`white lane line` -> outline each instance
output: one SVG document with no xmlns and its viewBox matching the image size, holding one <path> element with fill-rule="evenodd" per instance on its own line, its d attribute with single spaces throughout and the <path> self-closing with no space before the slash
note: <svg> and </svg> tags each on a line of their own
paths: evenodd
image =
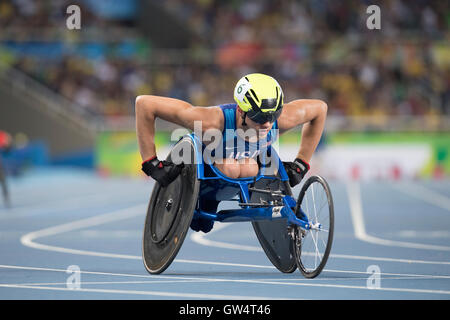
<svg viewBox="0 0 450 320">
<path fill-rule="evenodd" d="M 149 291 L 129 290 L 98 289 L 85 289 L 87 288 L 74 289 L 53 287 L 43 286 L 33 286 L 9 284 L 0 284 L 0 287 L 11 288 L 33 289 L 40 290 L 67 291 L 73 293 L 79 292 L 88 293 L 98 293 L 137 295 L 155 296 L 160 297 L 180 298 L 203 299 L 232 300 L 287 300 L 292 298 L 276 298 L 272 297 L 250 296 L 229 295 L 211 294 L 204 294 L 184 292 Z"/>
<path fill-rule="evenodd" d="M 265 300 L 278 299 L 287 300 L 292 298 L 283 297 L 277 298 L 272 297 L 254 296 L 227 295 L 213 294 L 181 293 L 182 292 L 150 291 L 123 290 L 91 289 L 81 288 L 76 290 L 65 288 L 58 288 L 45 286 L 20 284 L 0 284 L 0 287 L 48 290 L 72 291 L 106 293 L 112 293 L 144 295 L 161 296 L 176 298 L 212 299 L 253 300 Z M 88 271 L 80 270 L 80 274 L 102 275 L 126 277 L 135 277 L 148 279 L 148 283 L 160 282 L 150 279 L 162 279 L 180 282 L 182 281 L 197 282 L 228 282 L 233 280 L 195 277 L 176 276 L 164 275 L 148 275 L 126 274 Z M 18 269 L 38 271 L 62 272 L 66 273 L 65 269 L 48 268 L 5 265 L 0 265 L 0 268 L 11 269 Z M 234 282 L 239 282 L 239 280 L 235 280 Z M 80 285 L 83 285 L 83 280 Z"/>
<path fill-rule="evenodd" d="M 237 250 L 262 252 L 264 250 L 260 247 L 250 246 L 249 245 L 235 244 L 226 242 L 216 241 L 211 240 L 206 238 L 205 233 L 201 232 L 192 233 L 190 237 L 193 242 L 206 246 L 213 247 L 229 249 Z M 225 228 L 231 224 L 229 223 L 215 223 L 214 228 L 207 234 L 209 235 Z"/>
<path fill-rule="evenodd" d="M 85 275 L 94 275 L 135 278 L 145 278 L 145 281 L 139 281 L 136 283 L 143 283 L 178 282 L 213 282 L 234 281 L 234 279 L 196 277 L 192 277 L 173 275 L 145 275 L 103 272 L 80 270 L 80 274 Z M 423 274 L 397 273 L 381 272 L 380 275 L 382 278 L 391 280 L 396 279 L 450 279 L 450 275 L 435 275 Z M 323 281 L 333 280 L 350 281 L 363 279 L 367 279 L 368 271 L 344 270 L 323 269 L 323 271 L 327 273 L 340 273 L 362 275 L 366 276 L 362 278 L 323 278 L 315 279 L 314 282 L 322 280 Z M 5 265 L 0 265 L 0 268 L 7 269 L 29 270 L 34 271 L 67 273 L 65 269 L 46 268 Z M 289 278 L 285 279 L 261 278 L 256 281 L 282 281 L 286 282 L 293 281 L 297 282 L 308 281 L 312 281 L 309 279 L 301 278 L 295 279 Z M 31 283 L 25 284 L 21 283 L 16 285 L 53 285 L 59 283 L 50 283 L 46 284 L 42 283 Z M 83 283 L 94 283 L 92 282 L 87 282 L 83 281 Z M 266 267 L 268 268 L 275 269 L 275 267 Z M 119 283 L 129 283 L 127 282 L 116 282 Z M 163 280 L 153 280 L 155 279 L 165 279 Z M 107 283 L 116 283 L 114 282 L 104 282 Z"/>
<path fill-rule="evenodd" d="M 252 264 L 232 263 L 225 262 L 209 261 L 191 260 L 183 259 L 176 259 L 173 261 L 179 263 L 196 264 L 211 265 L 226 266 L 242 268 L 252 268 L 273 269 L 277 269 L 273 266 L 269 265 L 258 265 Z"/>
<path fill-rule="evenodd" d="M 354 234 L 356 238 L 362 241 L 378 245 L 382 245 L 389 246 L 429 250 L 450 251 L 450 246 L 445 246 L 426 244 L 416 243 L 399 241 L 384 239 L 370 235 L 366 231 L 363 214 L 361 199 L 361 195 L 359 183 L 355 182 L 348 182 L 347 185 L 347 191 L 349 200 L 351 217 L 354 229 Z"/>
<path fill-rule="evenodd" d="M 204 282 L 211 282 L 207 280 L 150 280 L 145 281 L 82 281 L 81 284 L 82 286 L 87 285 L 110 284 L 153 284 L 158 283 L 156 284 L 165 283 L 184 283 L 189 282 L 193 283 Z M 9 284 L 4 285 L 9 285 L 32 286 L 66 286 L 68 282 L 51 282 L 49 283 L 31 283 Z"/>
<path fill-rule="evenodd" d="M 36 249 L 63 253 L 122 259 L 141 260 L 142 256 L 119 254 L 85 250 L 81 250 L 42 244 L 35 241 L 41 237 L 51 236 L 103 224 L 110 222 L 114 222 L 145 214 L 146 210 L 146 205 L 137 205 L 128 208 L 92 217 L 74 221 L 64 224 L 39 230 L 23 235 L 20 240 L 23 245 L 29 247 Z M 217 223 L 211 232 L 207 234 L 200 232 L 192 233 L 191 238 L 196 243 L 207 246 L 247 251 L 262 252 L 262 248 L 260 247 L 228 243 L 206 239 L 206 236 L 223 229 L 232 224 L 228 223 Z M 375 257 L 341 254 L 330 254 L 330 257 L 334 258 L 358 260 L 381 261 L 412 264 L 410 263 L 441 265 L 450 265 L 450 262 L 444 261 L 433 261 L 406 259 Z M 264 266 L 248 264 L 240 264 L 221 262 L 203 261 L 199 261 L 183 259 L 175 259 L 174 262 L 183 263 L 236 266 L 234 267 L 273 268 L 270 266 Z"/>
<path fill-rule="evenodd" d="M 280 281 L 266 281 L 250 280 L 246 280 L 246 282 L 251 283 L 267 284 L 278 285 L 301 286 L 314 287 L 337 288 L 342 289 L 354 289 L 363 290 L 386 291 L 396 292 L 415 293 L 440 294 L 450 295 L 450 291 L 446 290 L 434 290 L 424 289 L 404 288 L 400 288 L 382 287 L 375 289 L 369 288 L 366 286 L 358 286 L 335 284 L 320 284 L 315 282 L 314 283 L 287 283 Z"/>
<path fill-rule="evenodd" d="M 336 258 L 347 259 L 358 260 L 377 261 L 390 262 L 394 263 L 417 264 L 422 264 L 443 265 L 450 265 L 450 261 L 439 261 L 425 260 L 409 259 L 391 258 L 383 257 L 361 256 L 357 255 L 335 254 L 330 254 L 330 257 Z"/>
<path fill-rule="evenodd" d="M 44 245 L 32 241 L 41 237 L 54 235 L 87 227 L 120 220 L 136 216 L 142 213 L 141 211 L 144 206 L 136 206 L 131 208 L 117 211 L 99 216 L 80 220 L 30 233 L 21 238 L 21 242 L 25 245 L 38 249 L 62 252 L 68 253 L 107 257 L 129 259 L 141 259 L 141 256 L 121 255 L 81 250 L 75 250 L 66 248 Z M 223 263 L 215 262 L 182 260 L 174 260 L 178 262 L 209 264 L 225 264 Z M 226 280 L 226 281 L 258 283 L 258 282 L 247 280 Z M 440 291 L 427 290 L 418 292 L 427 293 L 443 293 Z M 225 263 L 229 266 L 252 266 L 250 265 Z M 280 284 L 280 282 L 266 282 L 262 281 L 266 284 Z M 212 281 L 225 281 L 222 279 L 206 279 Z M 361 289 L 368 289 L 365 287 L 354 287 L 352 288 Z M 407 290 L 404 292 L 415 292 L 415 290 Z M 267 266 L 258 266 L 260 267 L 267 268 Z M 226 226 L 224 223 L 222 229 Z M 137 210 L 137 212 L 133 212 L 133 210 Z M 353 286 L 345 286 L 349 288 Z M 188 297 L 195 297 L 193 296 L 185 296 Z"/>
<path fill-rule="evenodd" d="M 174 298 L 212 299 L 255 300 L 287 300 L 293 298 L 279 298 L 271 297 L 249 296 L 226 295 L 212 294 L 182 293 L 159 291 L 148 291 L 126 290 L 98 289 L 90 289 L 82 288 L 74 290 L 75 289 L 40 286 L 32 286 L 9 284 L 0 284 L 0 287 L 15 288 L 49 290 L 77 292 L 111 293 L 137 295 L 164 296 Z M 444 290 L 434 290 L 405 288 L 394 288 L 382 287 L 375 289 L 371 289 L 365 286 L 340 285 L 311 283 L 288 283 L 277 281 L 238 280 L 219 280 L 225 282 L 236 282 L 256 284 L 279 285 L 314 287 L 364 290 L 377 291 L 399 292 L 412 293 L 429 294 L 450 295 L 450 291 Z"/>
<path fill-rule="evenodd" d="M 99 256 L 104 257 L 108 257 L 128 259 L 136 259 L 136 256 L 117 254 L 105 253 L 80 250 L 66 248 L 41 244 L 34 241 L 39 238 L 51 236 L 88 227 L 99 225 L 111 222 L 118 221 L 145 214 L 147 207 L 148 206 L 140 204 L 135 206 L 104 214 L 84 219 L 79 220 L 29 233 L 21 237 L 20 241 L 25 246 L 37 249 L 60 252 L 75 254 Z"/>
<path fill-rule="evenodd" d="M 80 274 L 89 275 L 114 276 L 117 277 L 125 277 L 144 278 L 153 281 L 152 279 L 170 279 L 175 281 L 178 280 L 202 281 L 208 278 L 200 277 L 191 277 L 166 274 L 162 275 L 158 275 L 154 274 L 150 275 L 128 274 L 119 273 L 101 272 L 80 270 Z M 386 276 L 391 277 L 393 276 L 409 278 L 419 278 L 442 279 L 450 279 L 450 275 L 437 275 L 421 274 L 399 273 L 394 273 L 380 272 L 380 276 Z M 67 273 L 67 269 L 62 269 L 38 267 L 19 266 L 9 265 L 0 265 L 0 268 L 7 269 L 13 269 L 34 271 Z M 367 271 L 345 270 L 325 269 L 323 271 L 329 273 L 362 274 L 368 275 Z M 295 279 L 290 278 L 284 279 L 280 279 L 261 279 L 259 280 L 276 281 L 310 281 L 312 280 L 303 278 Z M 269 266 L 241 265 L 231 264 L 234 266 L 244 266 L 257 267 L 271 269 L 275 269 L 275 266 Z M 208 279 L 212 281 L 220 281 L 224 279 Z M 352 280 L 356 278 L 350 278 L 346 279 L 340 278 L 342 280 Z M 225 263 L 217 262 L 216 265 L 222 265 Z M 200 263 L 210 263 L 206 262 L 200 261 Z M 226 262 L 225 265 L 229 265 Z"/>
<path fill-rule="evenodd" d="M 66 269 L 49 268 L 39 267 L 21 266 L 9 265 L 0 265 L 0 268 L 9 269 L 27 270 L 32 271 L 41 271 L 58 272 L 67 273 Z M 81 275 L 82 274 L 103 275 L 109 276 L 134 277 L 145 278 L 149 279 L 154 276 L 147 275 L 149 274 L 144 275 L 132 274 L 112 273 L 106 272 L 100 272 L 90 271 L 80 270 Z M 155 277 L 161 277 L 159 276 L 155 275 L 157 276 Z"/>
<path fill-rule="evenodd" d="M 274 281 L 261 279 L 257 280 L 239 279 L 209 278 L 190 277 L 180 276 L 170 276 L 154 275 L 150 276 L 132 275 L 126 275 L 129 276 L 146 277 L 183 280 L 191 280 L 205 282 L 219 282 L 246 283 L 262 285 L 278 285 L 295 286 L 318 287 L 339 288 L 365 290 L 387 291 L 413 293 L 441 294 L 450 295 L 450 291 L 446 290 L 433 290 L 425 289 L 403 288 L 382 287 L 378 289 L 372 289 L 365 286 L 359 286 L 336 284 L 321 284 L 316 282 L 312 283 L 310 279 L 303 279 L 307 283 L 297 282 L 287 282 L 278 279 Z M 176 297 L 203 298 L 216 299 L 285 299 L 287 298 L 258 297 L 229 296 L 212 294 L 180 293 L 153 291 L 114 290 L 98 289 L 87 289 L 81 288 L 75 291 L 110 293 L 141 294 Z M 73 289 L 58 288 L 43 286 L 12 284 L 0 284 L 0 287 L 20 288 L 50 290 L 71 290 Z M 28 269 L 48 271 L 66 272 L 62 269 L 55 269 L 31 267 L 8 266 L 0 265 L 0 267 L 6 268 L 10 267 L 16 269 Z M 81 271 L 81 273 L 98 274 L 109 274 L 107 273 L 91 272 L 87 271 Z M 349 279 L 353 281 L 358 279 Z"/>
<path fill-rule="evenodd" d="M 220 223 L 215 225 L 213 229 L 207 234 L 201 232 L 193 233 L 191 236 L 191 240 L 201 245 L 235 250 L 239 250 L 257 252 L 263 252 L 262 247 L 252 246 L 247 246 L 225 242 L 211 240 L 206 238 L 215 232 L 221 230 L 230 225 L 230 223 Z M 394 258 L 378 257 L 355 255 L 339 254 L 333 254 L 333 253 L 329 255 L 332 258 L 345 259 L 356 260 L 379 261 L 392 262 L 396 263 L 419 264 L 447 265 L 450 265 L 450 261 L 431 261 L 427 260 L 407 259 Z"/>
</svg>

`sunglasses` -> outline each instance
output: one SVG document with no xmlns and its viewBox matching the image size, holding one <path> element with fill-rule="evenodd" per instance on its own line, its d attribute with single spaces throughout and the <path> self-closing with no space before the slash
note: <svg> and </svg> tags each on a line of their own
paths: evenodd
<svg viewBox="0 0 450 320">
<path fill-rule="evenodd" d="M 272 123 L 276 121 L 279 117 L 281 114 L 282 108 L 280 108 L 274 112 L 266 112 L 250 110 L 247 112 L 247 116 L 253 121 L 259 124 L 263 124 L 267 122 L 271 122 Z"/>
</svg>

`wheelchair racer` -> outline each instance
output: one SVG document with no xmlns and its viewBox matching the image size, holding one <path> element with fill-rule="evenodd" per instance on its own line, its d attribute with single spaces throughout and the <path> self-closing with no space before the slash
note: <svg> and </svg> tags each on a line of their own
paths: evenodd
<svg viewBox="0 0 450 320">
<path fill-rule="evenodd" d="M 163 186 L 167 186 L 175 179 L 182 169 L 182 165 L 177 165 L 168 161 L 158 159 L 154 142 L 155 130 L 155 119 L 159 118 L 181 126 L 190 130 L 194 130 L 194 121 L 201 121 L 202 132 L 213 129 L 223 132 L 231 130 L 242 132 L 251 131 L 257 133 L 244 137 L 246 150 L 239 150 L 236 145 L 232 148 L 225 148 L 227 136 L 223 134 L 224 157 L 223 161 L 217 161 L 214 165 L 224 174 L 232 178 L 239 178 L 256 176 L 260 167 L 260 163 L 257 158 L 270 145 L 277 139 L 277 133 L 282 134 L 293 128 L 303 124 L 301 135 L 301 141 L 296 158 L 291 162 L 283 162 L 292 188 L 298 184 L 310 168 L 309 162 L 318 145 L 324 129 L 327 111 L 327 104 L 321 100 L 311 99 L 298 99 L 284 104 L 283 92 L 277 81 L 270 76 L 254 72 L 243 77 L 235 85 L 234 96 L 236 103 L 210 107 L 193 106 L 187 102 L 173 98 L 149 95 L 137 96 L 135 105 L 136 117 L 136 130 L 139 148 L 142 159 L 142 170 L 157 181 Z"/>
</svg>

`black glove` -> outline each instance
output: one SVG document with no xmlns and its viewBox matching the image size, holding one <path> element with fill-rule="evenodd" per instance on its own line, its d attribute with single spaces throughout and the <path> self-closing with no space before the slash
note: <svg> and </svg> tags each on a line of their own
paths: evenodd
<svg viewBox="0 0 450 320">
<path fill-rule="evenodd" d="M 292 162 L 283 162 L 283 164 L 286 170 L 286 172 L 289 178 L 289 183 L 291 187 L 293 187 L 299 183 L 303 178 L 310 168 L 310 165 L 306 162 L 298 158 L 297 158 Z"/>
<path fill-rule="evenodd" d="M 178 165 L 166 160 L 160 161 L 156 156 L 147 160 L 142 163 L 142 171 L 153 178 L 160 183 L 161 186 L 164 187 L 168 186 L 172 181 L 174 181 L 181 171 L 185 164 L 182 163 Z"/>
</svg>

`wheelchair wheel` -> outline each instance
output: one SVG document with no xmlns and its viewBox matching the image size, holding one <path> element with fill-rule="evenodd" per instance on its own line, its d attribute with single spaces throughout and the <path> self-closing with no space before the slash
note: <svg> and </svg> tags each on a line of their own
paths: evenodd
<svg viewBox="0 0 450 320">
<path fill-rule="evenodd" d="M 188 232 L 198 198 L 199 188 L 200 183 L 197 179 L 196 152 L 194 145 L 190 137 L 186 136 L 177 143 L 172 150 L 167 159 L 176 163 L 175 158 L 180 159 L 181 156 L 185 164 L 179 176 L 170 184 L 166 187 L 162 187 L 156 181 L 149 203 L 144 227 L 143 240 L 143 259 L 145 267 L 149 273 L 156 274 L 162 273 L 172 262 L 176 256 Z"/>
<path fill-rule="evenodd" d="M 319 176 L 311 176 L 304 184 L 299 194 L 295 211 L 297 217 L 303 220 L 307 219 L 312 227 L 308 230 L 298 227 L 293 228 L 293 236 L 294 254 L 298 269 L 307 278 L 313 278 L 318 276 L 323 269 L 328 259 L 333 240 L 334 220 L 334 209 L 332 195 L 328 184 L 325 179 Z"/>
</svg>

